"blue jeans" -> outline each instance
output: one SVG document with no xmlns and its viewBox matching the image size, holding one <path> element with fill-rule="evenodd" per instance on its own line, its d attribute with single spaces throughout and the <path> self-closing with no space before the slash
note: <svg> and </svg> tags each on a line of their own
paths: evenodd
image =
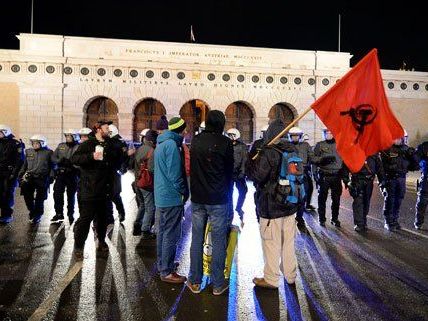
<svg viewBox="0 0 428 321">
<path fill-rule="evenodd" d="M 167 207 L 158 207 L 157 209 L 159 216 L 159 229 L 157 237 L 157 259 L 158 269 L 162 278 L 174 272 L 175 270 L 174 262 L 178 243 L 181 236 L 181 224 L 184 211 L 184 206 Z"/>
<path fill-rule="evenodd" d="M 212 248 L 211 277 L 214 289 L 223 286 L 224 280 L 224 273 L 227 245 L 228 235 L 230 228 L 229 219 L 229 204 L 211 205 L 200 204 L 192 202 L 192 240 L 190 252 L 190 256 L 191 260 L 189 278 L 190 282 L 194 284 L 201 284 L 203 271 L 203 247 L 206 225 L 209 217 L 212 227 L 211 236 L 212 238 Z"/>
<path fill-rule="evenodd" d="M 137 197 L 139 197 L 139 201 L 140 205 L 138 209 L 137 216 L 135 222 L 136 225 L 140 225 L 143 232 L 150 232 L 154 219 L 155 212 L 154 199 L 154 194 L 152 191 L 148 191 L 137 187 L 139 192 Z"/>
</svg>

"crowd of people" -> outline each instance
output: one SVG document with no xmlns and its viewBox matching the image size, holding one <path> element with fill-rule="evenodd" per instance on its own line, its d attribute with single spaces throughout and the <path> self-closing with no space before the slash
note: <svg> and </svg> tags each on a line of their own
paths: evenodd
<svg viewBox="0 0 428 321">
<path fill-rule="evenodd" d="M 192 293 L 202 292 L 203 264 L 203 249 L 207 223 L 210 222 L 212 246 L 211 277 L 214 295 L 222 295 L 230 286 L 224 274 L 227 243 L 234 213 L 238 214 L 243 229 L 245 220 L 243 205 L 248 191 L 247 181 L 252 181 L 254 188 L 255 213 L 258 219 L 265 265 L 263 277 L 253 279 L 255 286 L 274 289 L 278 287 L 280 269 L 288 284 L 295 284 L 297 265 L 294 241 L 296 228 L 305 229 L 304 213 L 318 213 L 320 227 L 326 227 L 326 206 L 329 190 L 331 194 L 331 224 L 340 229 L 339 211 L 342 188 L 347 188 L 353 200 L 354 231 L 364 233 L 367 229 L 367 217 L 376 176 L 384 198 L 384 226 L 389 232 L 400 229 L 399 216 L 401 203 L 406 191 L 406 173 L 421 169 L 414 227 L 420 230 L 428 203 L 428 142 L 424 142 L 415 149 L 407 145 L 407 135 L 394 141 L 391 148 L 369 157 L 358 173 L 350 173 L 338 153 L 334 137 L 328 129 L 323 129 L 324 139 L 313 148 L 309 145 L 307 136 L 299 127 L 294 127 L 272 144 L 267 144 L 284 131 L 285 125 L 279 118 L 262 128 L 262 136 L 248 148 L 241 140 L 239 130 L 234 127 L 225 131 L 226 118 L 223 112 L 211 109 L 189 146 L 183 143 L 187 125 L 181 117 L 173 117 L 168 121 L 164 115 L 156 123 L 156 129 L 144 129 L 141 133 L 141 145 L 137 148 L 130 146 L 122 139 L 116 126 L 107 121 L 99 121 L 91 128 L 83 128 L 78 131 L 68 130 L 64 132 L 64 141 L 53 151 L 48 147 L 46 138 L 37 134 L 30 138 L 30 148 L 25 149 L 23 142 L 15 138 L 8 126 L 0 124 L 0 164 L 1 224 L 10 224 L 13 220 L 15 191 L 18 184 L 25 202 L 31 224 L 39 224 L 44 213 L 44 204 L 52 183 L 55 213 L 50 222 L 55 224 L 64 222 L 64 193 L 68 196 L 66 214 L 70 225 L 74 224 L 74 257 L 81 261 L 84 257 L 84 246 L 92 224 L 99 253 L 108 252 L 108 246 L 105 240 L 108 226 L 114 223 L 113 206 L 117 209 L 120 223 L 126 219 L 125 209 L 121 197 L 121 176 L 128 170 L 133 172 L 135 179 L 132 184 L 138 208 L 132 233 L 144 240 L 156 240 L 158 272 L 162 281 L 170 283 L 185 283 Z M 176 250 L 180 240 L 184 205 L 191 198 L 192 224 L 191 261 L 188 278 L 177 273 Z M 311 203 L 315 183 L 318 193 L 318 211 Z M 233 196 L 234 185 L 239 193 L 234 207 Z M 79 216 L 75 222 L 75 201 L 77 197 Z"/>
</svg>

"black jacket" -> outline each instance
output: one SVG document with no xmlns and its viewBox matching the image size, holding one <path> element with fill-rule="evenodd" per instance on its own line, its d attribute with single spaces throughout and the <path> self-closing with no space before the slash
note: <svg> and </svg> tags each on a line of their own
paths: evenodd
<svg viewBox="0 0 428 321">
<path fill-rule="evenodd" d="M 20 170 L 24 162 L 24 153 L 22 143 L 17 140 L 11 135 L 10 136 L 0 139 L 0 177 L 7 177 L 12 179 L 16 179 Z"/>
<path fill-rule="evenodd" d="M 89 140 L 79 145 L 78 149 L 74 153 L 71 158 L 72 163 L 80 168 L 80 199 L 86 201 L 92 200 L 109 199 L 113 196 L 113 182 L 115 174 L 121 163 L 121 153 L 123 152 L 114 145 L 109 138 L 105 142 L 100 142 L 95 138 L 90 138 Z M 104 157 L 102 161 L 93 160 L 93 154 L 97 145 L 100 145 L 104 147 Z"/>
<path fill-rule="evenodd" d="M 272 189 L 277 182 L 278 181 L 282 158 L 282 153 L 286 151 L 289 153 L 297 151 L 294 145 L 289 142 L 284 140 L 281 140 L 272 146 L 267 146 L 263 147 L 259 154 L 259 156 L 254 160 L 249 159 L 247 163 L 247 174 L 250 179 L 256 183 L 260 192 L 256 201 L 258 205 L 258 210 L 260 217 L 267 219 L 275 219 L 295 214 L 297 210 L 297 206 L 291 206 L 288 204 L 279 203 L 275 200 Z M 276 136 L 284 127 L 283 123 L 279 120 L 275 120 L 269 127 L 266 133 L 267 137 L 267 141 Z"/>
<path fill-rule="evenodd" d="M 193 138 L 190 153 L 191 171 L 190 175 L 191 197 L 192 202 L 210 205 L 226 204 L 229 199 L 229 195 L 231 188 L 234 161 L 232 141 L 227 137 L 222 134 L 225 122 L 223 113 L 216 111 L 210 111 L 206 121 L 206 129 L 201 133 Z"/>
<path fill-rule="evenodd" d="M 241 179 L 245 177 L 245 166 L 247 159 L 248 150 L 246 145 L 242 142 L 238 140 L 237 140 L 233 142 L 232 141 L 233 146 L 234 156 L 234 164 L 233 175 L 233 179 Z"/>
<path fill-rule="evenodd" d="M 381 152 L 380 154 L 383 166 L 385 173 L 387 179 L 392 179 L 400 177 L 405 177 L 408 171 L 417 169 L 418 166 L 417 155 L 414 149 L 406 145 L 392 145 L 392 147 L 387 150 Z"/>
</svg>

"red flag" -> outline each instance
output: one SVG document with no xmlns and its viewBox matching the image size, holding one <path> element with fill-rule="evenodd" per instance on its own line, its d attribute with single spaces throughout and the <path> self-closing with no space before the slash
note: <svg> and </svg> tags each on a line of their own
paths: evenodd
<svg viewBox="0 0 428 321">
<path fill-rule="evenodd" d="M 338 153 L 353 174 L 361 169 L 367 157 L 388 148 L 393 144 L 393 140 L 404 136 L 404 130 L 391 110 L 385 93 L 377 55 L 377 49 L 373 49 L 365 57 L 331 88 L 311 105 L 318 116 L 335 137 Z"/>
</svg>

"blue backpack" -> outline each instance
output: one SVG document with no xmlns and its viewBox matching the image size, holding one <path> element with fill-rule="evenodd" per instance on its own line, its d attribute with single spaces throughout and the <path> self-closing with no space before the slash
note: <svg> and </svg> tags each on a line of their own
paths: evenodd
<svg viewBox="0 0 428 321">
<path fill-rule="evenodd" d="M 283 201 L 284 203 L 288 202 L 294 204 L 298 204 L 303 202 L 305 197 L 304 180 L 304 175 L 303 160 L 299 157 L 297 153 L 293 152 L 292 153 L 284 152 L 282 154 L 282 158 L 278 184 L 282 187 L 284 187 L 288 190 L 288 194 Z"/>
</svg>

